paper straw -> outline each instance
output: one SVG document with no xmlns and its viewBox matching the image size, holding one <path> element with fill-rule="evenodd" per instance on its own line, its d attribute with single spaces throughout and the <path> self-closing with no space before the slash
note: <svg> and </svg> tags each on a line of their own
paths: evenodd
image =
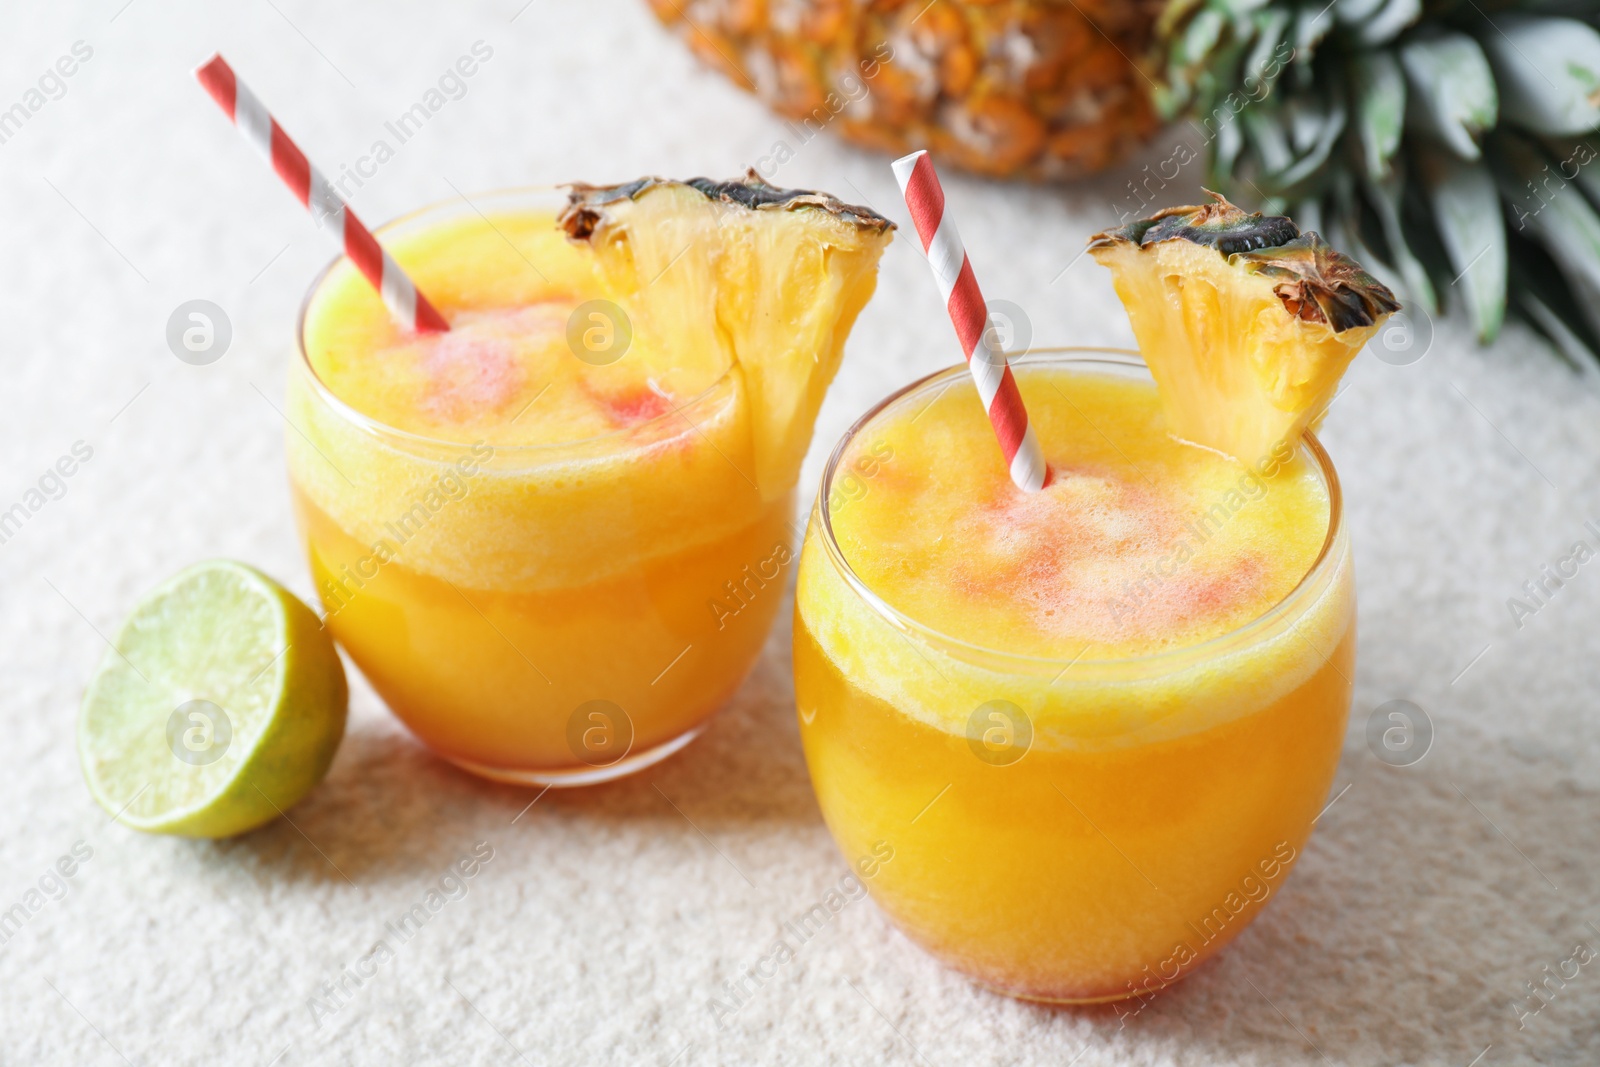
<svg viewBox="0 0 1600 1067">
<path fill-rule="evenodd" d="M 1046 484 L 1048 472 L 1013 375 L 988 326 L 987 308 L 954 223 L 945 212 L 944 193 L 927 151 L 918 151 L 894 161 L 892 166 L 935 279 L 945 299 L 947 308 L 981 399 L 986 408 L 1014 483 L 1025 492 L 1037 491 Z"/>
<path fill-rule="evenodd" d="M 218 53 L 195 72 L 198 80 L 236 126 L 245 139 L 257 149 L 324 230 L 338 235 L 344 253 L 379 293 L 397 322 L 404 328 L 424 332 L 448 332 L 448 323 L 381 246 L 319 171 L 307 159 L 256 97 Z"/>
</svg>

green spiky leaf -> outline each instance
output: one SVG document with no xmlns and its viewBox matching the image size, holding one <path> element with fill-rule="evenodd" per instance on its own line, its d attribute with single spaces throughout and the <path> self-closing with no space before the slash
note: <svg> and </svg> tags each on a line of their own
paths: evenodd
<svg viewBox="0 0 1600 1067">
<path fill-rule="evenodd" d="M 1322 170 L 1334 146 L 1345 129 L 1347 115 L 1344 103 L 1337 95 L 1328 100 L 1296 101 L 1291 109 L 1291 133 L 1297 161 L 1280 176 L 1280 183 L 1287 189 L 1297 186 L 1313 174 Z"/>
<path fill-rule="evenodd" d="M 1390 161 L 1400 144 L 1405 113 L 1406 87 L 1399 61 L 1391 51 L 1378 51 L 1359 55 L 1352 65 L 1352 80 L 1357 99 L 1356 115 L 1367 175 L 1379 180 L 1388 173 Z"/>
<path fill-rule="evenodd" d="M 1545 148 L 1552 161 L 1552 169 L 1559 178 L 1575 182 L 1596 205 L 1600 205 L 1600 167 L 1592 166 L 1600 157 L 1600 134 L 1586 138 L 1564 138 L 1550 139 L 1545 142 Z"/>
<path fill-rule="evenodd" d="M 1249 49 L 1244 55 L 1241 83 L 1252 102 L 1261 102 L 1272 92 L 1285 66 L 1292 57 L 1293 46 L 1286 38 L 1291 22 L 1289 13 L 1279 7 L 1272 7 L 1253 14 L 1251 21 L 1254 37 Z"/>
<path fill-rule="evenodd" d="M 1600 1 L 1585 0 L 1169 0 L 1157 30 L 1169 61 L 1163 68 L 1207 141 L 1209 183 L 1245 204 L 1276 212 L 1292 206 L 1302 221 L 1363 262 L 1381 280 L 1427 308 L 1445 304 L 1470 319 L 1479 338 L 1492 339 L 1508 314 L 1517 316 L 1566 354 L 1581 350 L 1600 362 L 1600 164 Z M 1213 43 L 1203 56 L 1193 46 L 1209 38 Z M 1191 29 L 1188 50 L 1173 44 Z M 1208 11 L 1208 26 L 1190 25 Z"/>
<path fill-rule="evenodd" d="M 1434 220 L 1455 276 L 1451 288 L 1462 292 L 1480 339 L 1489 341 L 1498 333 L 1504 317 L 1507 280 L 1507 254 L 1505 228 L 1494 178 L 1484 164 L 1460 161 L 1441 154 L 1425 157 L 1419 169 L 1432 209 Z"/>
<path fill-rule="evenodd" d="M 1364 186 L 1368 201 L 1378 215 L 1384 240 L 1404 282 L 1403 289 L 1412 300 L 1432 311 L 1438 311 L 1438 298 L 1426 267 L 1410 246 L 1401 221 L 1401 200 L 1404 190 L 1403 175 L 1397 172 L 1380 181 L 1365 181 Z"/>
<path fill-rule="evenodd" d="M 1355 2 L 1335 3 L 1334 8 L 1338 13 L 1341 24 L 1364 44 L 1371 46 L 1390 42 L 1422 15 L 1422 0 L 1355 0 Z"/>
<path fill-rule="evenodd" d="M 1400 49 L 1400 58 L 1410 88 L 1407 124 L 1446 143 L 1462 160 L 1480 158 L 1479 137 L 1495 125 L 1498 111 L 1498 97 L 1493 70 L 1478 43 L 1463 33 L 1442 33 L 1406 42 Z"/>
<path fill-rule="evenodd" d="M 1500 179 L 1505 197 L 1517 203 L 1513 224 L 1517 229 L 1538 238 L 1576 290 L 1582 293 L 1588 306 L 1600 305 L 1600 216 L 1579 189 L 1570 183 L 1552 183 L 1544 181 L 1549 172 L 1549 159 L 1532 144 L 1510 135 L 1496 139 L 1496 156 L 1505 166 Z"/>
<path fill-rule="evenodd" d="M 1482 40 L 1500 87 L 1503 113 L 1508 120 L 1540 134 L 1571 135 L 1587 132 L 1600 125 L 1600 33 L 1577 19 L 1508 15 L 1495 20 L 1498 33 L 1486 34 Z"/>
<path fill-rule="evenodd" d="M 1547 337 L 1555 348 L 1564 355 L 1585 354 L 1592 360 L 1600 350 L 1600 336 L 1549 253 L 1526 236 L 1512 228 L 1507 232 L 1509 257 L 1512 264 L 1509 288 L 1510 306 L 1538 332 Z"/>
</svg>

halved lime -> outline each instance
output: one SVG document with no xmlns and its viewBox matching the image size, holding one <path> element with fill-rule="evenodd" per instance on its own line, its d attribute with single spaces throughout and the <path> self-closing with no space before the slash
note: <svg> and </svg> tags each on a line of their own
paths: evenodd
<svg viewBox="0 0 1600 1067">
<path fill-rule="evenodd" d="M 197 837 L 226 837 L 262 825 L 296 803 L 325 775 L 344 733 L 348 691 L 342 663 L 318 617 L 286 589 L 255 569 L 234 561 L 214 560 L 190 566 L 147 595 L 128 617 L 86 691 L 79 722 L 78 745 L 86 781 L 95 800 L 122 823 L 140 830 Z"/>
</svg>

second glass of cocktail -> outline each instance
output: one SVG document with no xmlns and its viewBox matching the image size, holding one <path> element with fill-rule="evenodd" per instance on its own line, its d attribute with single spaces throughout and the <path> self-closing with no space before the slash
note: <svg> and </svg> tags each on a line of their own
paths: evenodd
<svg viewBox="0 0 1600 1067">
<path fill-rule="evenodd" d="M 802 740 L 823 814 L 849 860 L 887 844 L 893 855 L 867 883 L 876 900 L 914 939 L 946 962 L 999 990 L 1038 1000 L 1088 1001 L 1146 994 L 1175 979 L 1238 933 L 1282 883 L 1326 795 L 1341 749 L 1355 655 L 1353 572 L 1334 471 L 1314 439 L 1250 468 L 1166 437 L 1148 372 L 1133 353 L 1039 352 L 1012 363 L 1055 479 L 1043 492 L 1025 496 L 1011 486 L 962 367 L 912 385 L 864 417 L 835 451 L 812 517 L 796 593 L 795 674 Z"/>
<path fill-rule="evenodd" d="M 615 189 L 520 191 L 462 200 L 420 212 L 381 230 L 385 245 L 450 322 L 450 332 L 423 336 L 398 327 L 347 259 L 336 260 L 308 295 L 290 382 L 288 452 L 294 500 L 329 627 L 390 707 L 425 742 L 456 764 L 490 778 L 532 784 L 578 785 L 612 778 L 661 759 L 686 743 L 741 682 L 767 637 L 790 560 L 793 487 L 815 413 L 856 313 L 869 297 L 888 222 L 817 194 L 778 190 L 751 179 L 729 183 L 640 182 Z M 798 325 L 781 341 L 717 325 L 722 303 L 742 301 L 759 316 Z M 772 284 L 813 266 L 812 284 Z"/>
<path fill-rule="evenodd" d="M 1144 354 L 1083 350 L 1031 352 L 1010 365 L 1045 484 L 1022 477 L 995 442 L 1007 428 L 959 366 L 920 381 L 868 411 L 834 451 L 813 511 L 795 591 L 794 668 L 801 736 L 820 807 L 834 837 L 879 904 L 910 937 L 941 960 L 996 990 L 1032 1000 L 1088 1002 L 1150 997 L 1233 939 L 1280 887 L 1310 833 L 1338 764 L 1352 691 L 1355 651 L 1354 579 L 1337 475 L 1308 427 L 1324 410 L 1348 361 L 1396 305 L 1386 289 L 1287 219 L 1249 215 L 1223 202 L 1171 209 L 1095 239 L 1095 255 L 1112 267 Z"/>
</svg>

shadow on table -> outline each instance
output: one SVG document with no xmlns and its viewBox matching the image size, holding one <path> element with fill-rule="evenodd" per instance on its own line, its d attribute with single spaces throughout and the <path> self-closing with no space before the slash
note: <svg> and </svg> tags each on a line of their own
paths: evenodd
<svg viewBox="0 0 1600 1067">
<path fill-rule="evenodd" d="M 587 831 L 604 836 L 622 828 L 661 823 L 662 834 L 758 835 L 776 823 L 822 825 L 803 760 L 789 687 L 788 643 L 784 633 L 775 633 L 747 682 L 690 746 L 661 764 L 614 783 L 545 792 L 495 784 L 462 771 L 434 755 L 388 715 L 355 717 L 328 778 L 302 803 L 262 829 L 222 843 L 195 843 L 202 863 L 237 864 L 245 857 L 262 868 L 262 878 L 360 884 L 389 879 L 410 879 L 441 870 L 480 840 L 498 841 L 508 834 L 539 834 L 542 821 L 556 818 L 564 835 Z"/>
</svg>

